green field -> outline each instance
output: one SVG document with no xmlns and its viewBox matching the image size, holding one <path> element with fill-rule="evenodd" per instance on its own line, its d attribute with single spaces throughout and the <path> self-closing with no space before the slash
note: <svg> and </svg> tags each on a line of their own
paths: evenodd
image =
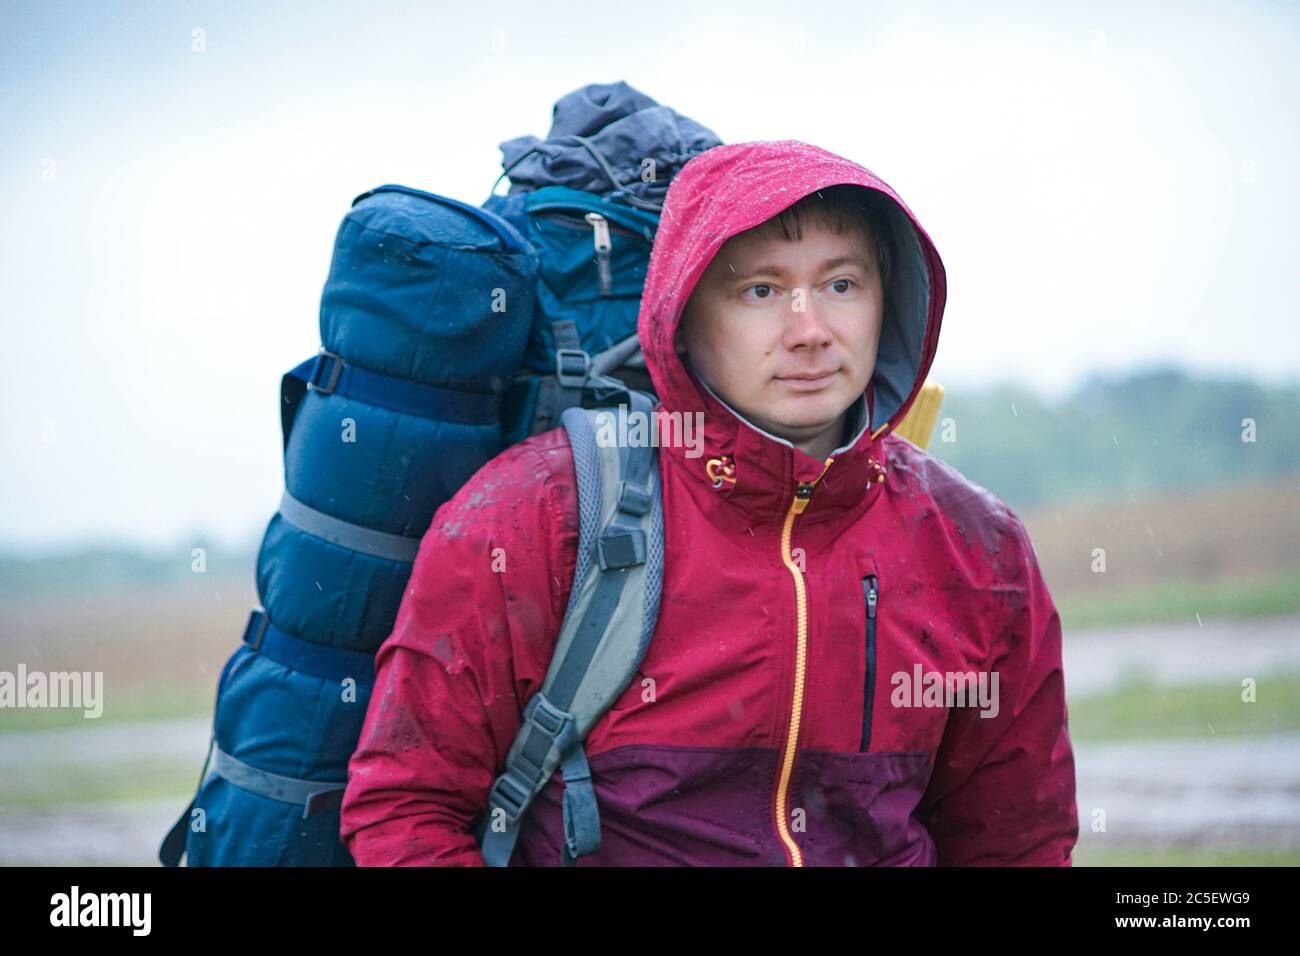
<svg viewBox="0 0 1300 956">
<path fill-rule="evenodd" d="M 75 805 L 90 806 L 98 804 L 172 797 L 176 799 L 178 809 L 184 806 L 196 790 L 205 752 L 199 750 L 191 759 L 145 758 L 110 764 L 61 761 L 42 763 L 34 771 L 0 775 L 0 806 L 7 812 L 37 811 L 55 804 L 63 806 Z M 142 727 L 142 732 L 148 732 L 147 725 Z"/>
<path fill-rule="evenodd" d="M 1072 741 L 1103 741 L 1201 737 L 1275 733 L 1300 730 L 1300 673 L 1279 673 L 1258 678 L 1255 702 L 1242 702 L 1242 686 L 1233 680 L 1210 684 L 1151 685 L 1140 679 L 1130 679 L 1104 695 L 1070 698 L 1069 705 L 1069 725 Z"/>
<path fill-rule="evenodd" d="M 1260 617 L 1300 613 L 1300 564 L 1271 573 L 1206 581 L 1182 578 L 1118 589 L 1098 595 L 1076 592 L 1066 592 L 1055 598 L 1064 629 L 1070 632 L 1141 623 L 1194 622 L 1198 614 L 1202 620 Z"/>
<path fill-rule="evenodd" d="M 211 687 L 202 684 L 150 686 L 128 685 L 116 687 L 106 678 L 105 693 L 106 703 L 102 716 L 87 719 L 79 709 L 0 709 L 0 732 L 39 730 L 59 728 L 89 728 L 131 722 L 141 722 L 211 715 L 214 701 L 215 678 Z"/>
<path fill-rule="evenodd" d="M 1280 481 L 1234 485 L 1120 500 L 1104 505 L 1060 504 L 1022 514 L 1048 587 L 1068 631 L 1129 624 L 1204 620 L 1300 613 L 1300 476 Z"/>
<path fill-rule="evenodd" d="M 1073 864 L 1077 866 L 1112 867 L 1196 867 L 1217 866 L 1238 867 L 1283 866 L 1289 867 L 1300 866 L 1300 848 L 1247 847 L 1243 848 L 1182 847 L 1116 850 L 1089 848 L 1085 846 L 1077 849 L 1073 856 Z"/>
</svg>

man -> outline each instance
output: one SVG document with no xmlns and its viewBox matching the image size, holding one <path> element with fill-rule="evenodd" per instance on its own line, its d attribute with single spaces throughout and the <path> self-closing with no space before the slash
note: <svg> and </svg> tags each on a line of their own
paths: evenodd
<svg viewBox="0 0 1300 956">
<path fill-rule="evenodd" d="M 1073 758 L 1067 729 L 1059 621 L 1022 523 L 1000 500 L 891 432 L 905 416 L 934 360 L 946 291 L 943 263 L 917 220 L 887 185 L 855 163 L 805 143 L 778 141 L 717 146 L 688 161 L 670 187 L 646 278 L 638 330 L 662 412 L 704 416 L 704 456 L 671 445 L 658 451 L 664 510 L 664 583 L 657 627 L 637 677 L 585 739 L 601 820 L 602 848 L 579 865 L 1068 865 L 1077 834 Z M 565 431 L 556 428 L 513 447 L 483 468 L 438 514 L 423 542 L 395 628 L 377 657 L 377 681 L 342 807 L 341 836 L 359 864 L 482 865 L 472 830 L 520 723 L 520 711 L 544 681 L 573 578 L 578 534 L 575 476 Z M 556 774 L 527 813 L 511 863 L 552 866 L 561 862 L 563 783 Z"/>
</svg>

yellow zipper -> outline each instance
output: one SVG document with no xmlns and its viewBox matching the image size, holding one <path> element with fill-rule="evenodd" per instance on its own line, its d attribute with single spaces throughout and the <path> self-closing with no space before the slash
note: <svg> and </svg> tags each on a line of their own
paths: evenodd
<svg viewBox="0 0 1300 956">
<path fill-rule="evenodd" d="M 833 458 L 827 458 L 821 474 L 811 482 L 799 484 L 783 525 L 781 544 L 783 562 L 790 571 L 795 583 L 797 616 L 797 648 L 792 713 L 778 782 L 776 816 L 779 836 L 789 852 L 793 867 L 803 867 L 802 854 L 789 829 L 787 800 L 800 727 L 803 701 L 807 650 L 807 602 L 803 574 L 793 560 L 790 549 L 794 520 L 807 506 L 813 489 L 833 462 Z"/>
</svg>

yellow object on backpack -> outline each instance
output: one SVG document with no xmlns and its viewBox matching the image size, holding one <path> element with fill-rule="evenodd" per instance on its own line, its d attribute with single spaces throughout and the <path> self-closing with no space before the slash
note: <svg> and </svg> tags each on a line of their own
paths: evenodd
<svg viewBox="0 0 1300 956">
<path fill-rule="evenodd" d="M 936 382 L 926 381 L 907 414 L 894 432 L 905 438 L 924 451 L 932 436 L 934 426 L 937 420 L 944 393 L 943 387 Z"/>
</svg>

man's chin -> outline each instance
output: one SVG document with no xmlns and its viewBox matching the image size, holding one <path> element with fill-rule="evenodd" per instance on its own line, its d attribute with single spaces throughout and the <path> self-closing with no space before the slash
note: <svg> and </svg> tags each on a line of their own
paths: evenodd
<svg viewBox="0 0 1300 956">
<path fill-rule="evenodd" d="M 792 441 L 802 441 L 815 437 L 827 429 L 833 427 L 852 403 L 838 400 L 831 396 L 805 396 L 794 402 L 785 401 L 779 409 L 775 409 L 769 420 L 773 426 L 773 433 L 782 435 Z"/>
</svg>

